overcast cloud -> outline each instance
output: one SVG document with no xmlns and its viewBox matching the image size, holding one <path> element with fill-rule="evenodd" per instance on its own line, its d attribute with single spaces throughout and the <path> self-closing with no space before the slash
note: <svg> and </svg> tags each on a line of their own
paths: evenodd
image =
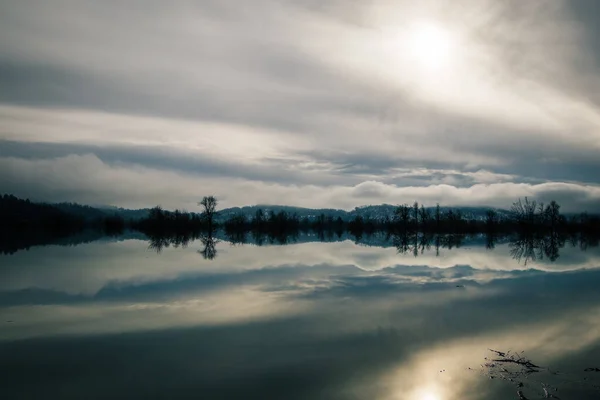
<svg viewBox="0 0 600 400">
<path fill-rule="evenodd" d="M 223 207 L 259 203 L 349 208 L 365 204 L 423 202 L 427 204 L 508 206 L 519 196 L 558 200 L 565 210 L 600 211 L 600 27 L 600 6 L 595 0 L 555 1 L 430 0 L 424 1 L 257 0 L 250 2 L 222 0 L 131 1 L 55 0 L 0 0 L 0 191 L 39 200 L 145 207 L 157 204 L 194 210 L 201 195 L 215 194 Z M 415 39 L 421 26 L 435 27 L 447 45 Z"/>
</svg>

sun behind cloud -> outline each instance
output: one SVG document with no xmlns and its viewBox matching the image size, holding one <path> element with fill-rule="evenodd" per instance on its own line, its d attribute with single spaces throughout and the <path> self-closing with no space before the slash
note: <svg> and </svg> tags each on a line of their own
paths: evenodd
<svg viewBox="0 0 600 400">
<path fill-rule="evenodd" d="M 419 65 L 419 67 L 431 70 L 441 69 L 450 65 L 456 49 L 456 40 L 450 32 L 440 26 L 430 22 L 420 22 L 412 27 L 409 37 L 409 48 L 410 54 Z"/>
</svg>

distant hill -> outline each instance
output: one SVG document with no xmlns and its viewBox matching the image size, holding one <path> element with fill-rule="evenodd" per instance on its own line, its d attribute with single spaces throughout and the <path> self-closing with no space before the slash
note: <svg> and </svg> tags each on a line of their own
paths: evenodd
<svg viewBox="0 0 600 400">
<path fill-rule="evenodd" d="M 99 206 L 97 209 L 107 214 L 112 215 L 117 215 L 127 220 L 138 220 L 149 217 L 150 208 L 138 209 L 127 209 L 119 207 L 109 206 Z"/>
<path fill-rule="evenodd" d="M 493 210 L 497 212 L 500 219 L 509 218 L 510 212 L 506 210 L 489 207 L 470 207 L 466 206 L 450 207 L 444 207 L 440 206 L 440 212 L 444 214 L 451 210 L 454 212 L 460 211 L 464 219 L 471 220 L 484 220 L 488 211 Z M 378 220 L 385 219 L 387 217 L 392 218 L 398 206 L 385 204 L 381 205 L 373 205 L 358 207 L 348 213 L 350 220 L 356 216 Z M 436 207 L 425 207 L 431 214 L 433 217 Z"/>
<path fill-rule="evenodd" d="M 216 222 L 222 222 L 230 218 L 241 214 L 248 218 L 254 217 L 260 208 L 266 214 L 273 212 L 278 213 L 282 211 L 291 215 L 295 214 L 300 218 L 307 218 L 312 221 L 322 214 L 327 217 L 340 218 L 345 221 L 349 221 L 358 216 L 366 219 L 383 220 L 387 217 L 392 218 L 397 206 L 388 204 L 370 205 L 358 207 L 350 211 L 328 208 L 318 209 L 278 205 L 258 205 L 228 208 L 218 211 L 216 217 Z M 138 220 L 149 217 L 150 208 L 138 209 L 128 209 L 111 206 L 90 206 L 73 203 L 61 203 L 51 204 L 27 202 L 20 203 L 23 209 L 19 211 L 24 218 L 35 219 L 37 214 L 44 206 L 51 207 L 45 209 L 44 214 L 55 212 L 61 215 L 67 215 L 88 222 L 112 216 L 118 216 L 126 220 Z M 496 211 L 500 219 L 507 219 L 511 216 L 508 210 L 485 207 L 440 207 L 441 213 L 446 213 L 451 209 L 455 212 L 459 210 L 465 220 L 484 220 L 487 211 L 492 209 Z M 17 200 L 14 196 L 6 195 L 5 201 L 13 201 Z M 436 207 L 426 207 L 433 215 Z"/>
<path fill-rule="evenodd" d="M 26 200 L 20 199 L 12 195 L 4 195 L 0 196 L 0 219 L 2 228 L 30 227 L 68 225 L 74 224 L 78 222 L 79 218 L 64 211 L 53 205 L 36 203 Z"/>
<path fill-rule="evenodd" d="M 254 217 L 260 208 L 266 214 L 273 212 L 278 213 L 282 211 L 288 214 L 295 214 L 301 218 L 307 217 L 307 218 L 312 219 L 322 214 L 328 216 L 347 218 L 347 211 L 336 209 L 315 209 L 289 206 L 273 205 L 255 205 L 253 206 L 236 207 L 224 209 L 218 212 L 217 221 L 223 221 L 233 216 L 243 214 L 247 218 Z"/>
<path fill-rule="evenodd" d="M 91 221 L 110 216 L 119 216 L 126 220 L 137 220 L 145 218 L 149 215 L 149 209 L 137 209 L 133 210 L 110 206 L 100 206 L 94 207 L 86 205 L 82 205 L 75 203 L 57 203 L 51 205 L 68 214 L 82 219 L 86 221 Z"/>
<path fill-rule="evenodd" d="M 295 214 L 301 218 L 307 217 L 310 220 L 314 219 L 323 214 L 328 217 L 331 216 L 336 220 L 339 216 L 343 221 L 348 221 L 360 216 L 366 219 L 383 220 L 387 217 L 392 218 L 397 206 L 386 204 L 380 205 L 372 205 L 357 207 L 354 210 L 348 211 L 337 209 L 317 209 L 276 205 L 261 205 L 227 208 L 218 212 L 217 221 L 223 221 L 233 216 L 242 214 L 247 218 L 253 217 L 260 208 L 265 214 L 272 211 L 276 213 L 283 211 L 289 214 Z M 488 210 L 496 210 L 500 219 L 509 218 L 510 214 L 509 210 L 498 209 L 490 207 L 440 207 L 441 213 L 447 213 L 451 208 L 454 212 L 460 211 L 465 219 L 472 220 L 484 220 Z M 425 207 L 433 214 L 435 207 Z"/>
<path fill-rule="evenodd" d="M 74 203 L 58 203 L 50 205 L 56 208 L 67 214 L 80 218 L 84 220 L 93 220 L 105 217 L 107 214 L 103 211 L 99 209 L 89 206 L 85 205 L 81 205 Z"/>
<path fill-rule="evenodd" d="M 109 217 L 117 216 L 127 220 L 137 220 L 145 218 L 149 215 L 149 209 L 141 209 L 133 210 L 109 206 L 104 206 L 96 207 L 67 202 L 59 203 L 48 203 L 36 202 L 25 199 L 20 199 L 12 195 L 6 194 L 0 196 L 0 220 L 4 225 L 9 226 L 43 225 L 59 221 L 71 223 L 75 221 L 79 223 L 87 223 L 94 222 Z"/>
</svg>

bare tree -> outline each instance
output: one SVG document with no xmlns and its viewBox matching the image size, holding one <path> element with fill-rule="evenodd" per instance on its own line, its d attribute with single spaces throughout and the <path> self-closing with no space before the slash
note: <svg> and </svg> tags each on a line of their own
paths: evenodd
<svg viewBox="0 0 600 400">
<path fill-rule="evenodd" d="M 212 196 L 204 196 L 202 200 L 197 204 L 202 205 L 204 209 L 202 213 L 202 217 L 207 221 L 209 231 L 212 231 L 213 225 L 214 216 L 216 212 L 216 208 L 218 203 L 216 197 Z"/>
<path fill-rule="evenodd" d="M 525 197 L 525 201 L 522 201 L 519 197 L 519 200 L 512 205 L 511 210 L 512 216 L 515 221 L 519 223 L 524 224 L 532 225 L 535 223 L 536 217 L 537 204 L 536 201 L 529 201 L 527 197 Z"/>
</svg>

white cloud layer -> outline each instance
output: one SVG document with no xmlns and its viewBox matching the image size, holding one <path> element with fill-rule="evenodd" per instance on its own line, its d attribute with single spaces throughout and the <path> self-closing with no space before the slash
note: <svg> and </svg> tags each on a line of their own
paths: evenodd
<svg viewBox="0 0 600 400">
<path fill-rule="evenodd" d="M 6 190 L 19 196 L 59 201 L 73 200 L 89 204 L 111 204 L 115 199 L 119 199 L 119 205 L 130 207 L 146 207 L 154 205 L 157 199 L 159 204 L 168 207 L 181 207 L 191 210 L 197 209 L 197 203 L 203 195 L 213 193 L 221 200 L 221 207 L 238 206 L 252 204 L 284 204 L 311 207 L 325 207 L 350 209 L 360 205 L 385 203 L 392 204 L 411 203 L 416 200 L 431 206 L 438 202 L 445 205 L 485 205 L 506 208 L 517 198 L 526 196 L 544 201 L 556 200 L 564 205 L 564 211 L 579 211 L 583 209 L 600 212 L 600 187 L 570 183 L 552 182 L 538 184 L 514 183 L 510 182 L 487 184 L 478 184 L 461 188 L 445 184 L 422 186 L 398 186 L 377 181 L 365 181 L 352 186 L 332 185 L 325 186 L 269 183 L 260 181 L 250 181 L 237 178 L 211 178 L 128 165 L 108 165 L 92 154 L 82 155 L 71 155 L 55 159 L 29 160 L 14 158 L 0 158 L 0 177 Z"/>
</svg>

